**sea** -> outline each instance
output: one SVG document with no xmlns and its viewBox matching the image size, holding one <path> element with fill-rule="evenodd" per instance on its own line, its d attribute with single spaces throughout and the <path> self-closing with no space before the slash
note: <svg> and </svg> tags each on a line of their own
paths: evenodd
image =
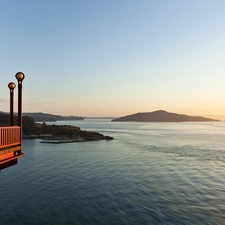
<svg viewBox="0 0 225 225">
<path fill-rule="evenodd" d="M 19 159 L 18 164 L 0 172 L 0 225 L 96 225 L 189 225 L 220 225 L 225 224 L 225 122 L 144 123 L 140 122 L 112 122 L 108 119 L 86 119 L 82 121 L 60 121 L 54 123 L 60 125 L 66 124 L 79 126 L 83 130 L 97 131 L 105 135 L 113 136 L 114 140 L 109 141 L 103 140 L 91 142 L 83 142 L 56 144 L 40 143 L 41 139 L 23 139 L 23 150 L 25 157 Z"/>
</svg>

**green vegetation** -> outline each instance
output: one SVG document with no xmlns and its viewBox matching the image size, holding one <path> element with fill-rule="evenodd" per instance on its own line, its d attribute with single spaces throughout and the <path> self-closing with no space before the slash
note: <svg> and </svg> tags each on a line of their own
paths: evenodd
<svg viewBox="0 0 225 225">
<path fill-rule="evenodd" d="M 41 124 L 36 124 L 36 129 L 35 134 L 40 135 L 51 135 L 55 137 L 66 137 L 72 139 L 76 139 L 77 137 L 77 135 L 80 130 L 80 128 L 75 126 L 65 125 L 58 125 L 52 124 L 54 125 L 48 125 L 44 122 Z"/>
<path fill-rule="evenodd" d="M 45 122 L 41 123 L 35 123 L 35 119 L 28 116 L 23 116 L 22 121 L 22 128 L 23 138 L 41 138 L 59 140 L 63 139 L 76 140 L 86 140 L 91 141 L 104 139 L 111 140 L 114 138 L 107 136 L 105 136 L 97 132 L 80 130 L 80 128 L 76 126 L 66 125 L 47 125 Z M 5 126 L 9 126 L 9 114 L 5 113 L 0 113 L 0 125 Z M 14 123 L 16 126 L 17 122 L 17 116 L 15 116 L 14 119 Z"/>
<path fill-rule="evenodd" d="M 27 116 L 23 116 L 22 121 L 22 132 L 25 134 L 35 133 L 37 130 L 37 125 L 34 120 L 33 118 Z"/>
<path fill-rule="evenodd" d="M 56 125 L 47 125 L 45 122 L 41 124 L 37 123 L 34 122 L 36 121 L 32 118 L 28 116 L 23 116 L 22 121 L 22 129 L 23 134 L 28 135 L 39 135 L 44 134 L 63 135 L 67 135 L 71 136 L 75 134 L 80 128 L 75 126 L 65 125 L 60 126 Z M 3 126 L 9 126 L 10 121 L 9 114 L 5 113 L 0 113 L 0 125 Z M 14 116 L 14 124 L 17 125 L 18 118 L 16 117 L 18 116 Z"/>
<path fill-rule="evenodd" d="M 9 125 L 10 121 L 10 119 L 9 114 L 8 114 L 1 112 L 0 113 L 0 126 L 5 126 Z M 16 121 L 15 118 L 14 121 Z"/>
</svg>

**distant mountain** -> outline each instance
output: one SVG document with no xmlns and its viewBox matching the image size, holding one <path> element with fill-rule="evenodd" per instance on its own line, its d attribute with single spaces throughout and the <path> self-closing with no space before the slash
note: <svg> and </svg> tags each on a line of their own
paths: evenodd
<svg viewBox="0 0 225 225">
<path fill-rule="evenodd" d="M 144 122 L 199 122 L 216 121 L 220 121 L 208 118 L 197 116 L 198 117 L 185 115 L 183 114 L 179 114 L 167 112 L 163 110 L 157 110 L 159 111 L 150 112 L 146 112 L 138 113 L 114 119 L 111 121 L 125 121 Z"/>
<path fill-rule="evenodd" d="M 116 117 L 84 117 L 84 119 L 111 119 L 111 120 L 115 118 Z"/>
<path fill-rule="evenodd" d="M 37 122 L 45 122 L 49 121 L 50 122 L 66 120 L 85 120 L 81 117 L 75 116 L 65 116 L 50 114 L 40 112 L 37 112 L 33 113 L 23 113 L 23 116 L 27 116 L 31 117 Z"/>
</svg>

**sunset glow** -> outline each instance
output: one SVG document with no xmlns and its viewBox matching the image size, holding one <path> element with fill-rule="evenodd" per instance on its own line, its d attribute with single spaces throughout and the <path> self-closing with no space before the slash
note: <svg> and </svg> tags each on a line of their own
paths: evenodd
<svg viewBox="0 0 225 225">
<path fill-rule="evenodd" d="M 53 1 L 4 1 L 0 2 L 1 51 L 0 60 L 1 64 L 0 101 L 0 111 L 9 112 L 9 97 L 7 85 L 16 71 L 23 71 L 26 76 L 23 88 L 24 97 L 23 108 L 24 112 L 42 112 L 65 115 L 117 117 L 140 112 L 149 112 L 160 109 L 171 112 L 225 119 L 224 89 L 225 83 L 225 67 L 224 60 L 225 44 L 224 13 L 225 1 L 219 0 L 210 1 L 206 0 L 162 1 L 143 0 L 139 1 L 102 1 L 70 1 L 64 2 L 56 0 L 52 6 Z"/>
</svg>

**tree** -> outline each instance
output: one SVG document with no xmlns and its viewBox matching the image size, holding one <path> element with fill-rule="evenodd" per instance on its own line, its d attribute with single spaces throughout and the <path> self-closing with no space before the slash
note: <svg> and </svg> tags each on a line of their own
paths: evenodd
<svg viewBox="0 0 225 225">
<path fill-rule="evenodd" d="M 24 134 L 28 134 L 34 132 L 37 128 L 36 123 L 35 125 L 35 120 L 32 118 L 28 116 L 23 116 L 22 121 L 22 130 Z"/>
<path fill-rule="evenodd" d="M 0 113 L 0 125 L 4 126 L 8 126 L 9 125 L 10 119 L 9 114 L 4 113 Z"/>
</svg>

